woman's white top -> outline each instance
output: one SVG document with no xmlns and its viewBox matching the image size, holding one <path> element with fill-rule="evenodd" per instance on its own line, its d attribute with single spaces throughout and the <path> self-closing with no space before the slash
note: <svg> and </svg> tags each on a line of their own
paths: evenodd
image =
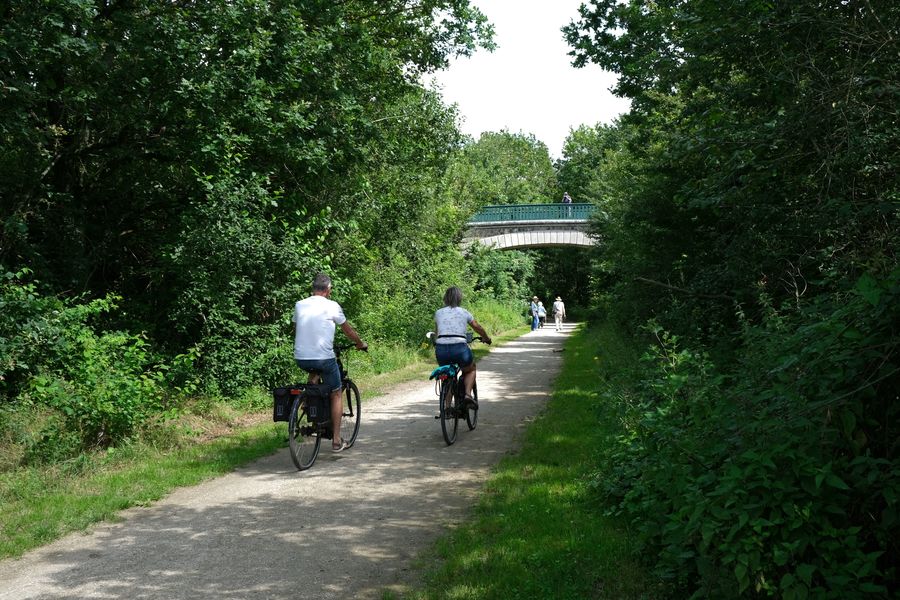
<svg viewBox="0 0 900 600">
<path fill-rule="evenodd" d="M 438 335 L 435 344 L 447 344 L 464 343 L 466 340 L 467 327 L 474 319 L 473 315 L 468 311 L 460 307 L 450 307 L 446 306 L 436 311 L 435 316 L 436 331 Z M 444 336 L 455 336 L 453 337 L 442 337 Z"/>
</svg>

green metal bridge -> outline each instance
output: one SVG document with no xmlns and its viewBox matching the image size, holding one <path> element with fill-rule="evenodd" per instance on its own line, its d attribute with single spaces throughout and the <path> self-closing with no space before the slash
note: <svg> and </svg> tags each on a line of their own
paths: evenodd
<svg viewBox="0 0 900 600">
<path fill-rule="evenodd" d="M 569 204 L 555 203 L 553 204 L 496 205 L 486 206 L 472 217 L 469 224 L 495 222 L 526 221 L 555 221 L 559 220 L 576 221 L 587 221 L 596 208 L 594 204 L 586 203 Z"/>
<path fill-rule="evenodd" d="M 569 204 L 556 203 L 550 204 L 496 205 L 486 206 L 471 218 L 462 245 L 467 246 L 477 241 L 483 244 L 500 249 L 564 246 L 592 246 L 597 241 L 589 235 L 589 219 L 596 209 L 595 205 L 588 203 Z"/>
</svg>

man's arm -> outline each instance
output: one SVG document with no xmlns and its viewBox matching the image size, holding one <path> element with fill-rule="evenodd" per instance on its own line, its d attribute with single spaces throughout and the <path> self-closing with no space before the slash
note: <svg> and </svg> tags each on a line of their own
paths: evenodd
<svg viewBox="0 0 900 600">
<path fill-rule="evenodd" d="M 355 330 L 349 323 L 349 321 L 344 321 L 340 326 L 344 334 L 349 338 L 355 343 L 357 349 L 362 350 L 366 350 L 368 347 L 367 343 L 364 342 Z"/>
</svg>

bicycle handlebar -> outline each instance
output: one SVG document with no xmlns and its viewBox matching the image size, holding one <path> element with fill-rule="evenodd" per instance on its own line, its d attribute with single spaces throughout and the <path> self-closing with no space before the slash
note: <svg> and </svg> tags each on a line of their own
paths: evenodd
<svg viewBox="0 0 900 600">
<path fill-rule="evenodd" d="M 342 344 L 333 346 L 333 349 L 337 352 L 342 352 L 351 349 L 356 349 L 356 344 L 351 342 L 347 344 Z M 359 350 L 367 352 L 368 350 L 368 344 L 366 347 Z"/>
<path fill-rule="evenodd" d="M 483 342 L 491 346 L 492 341 L 486 341 L 480 336 L 474 336 L 470 339 L 466 338 L 466 344 L 471 343 L 477 341 Z M 434 345 L 436 342 L 437 337 L 432 330 L 426 333 L 426 338 Z"/>
</svg>

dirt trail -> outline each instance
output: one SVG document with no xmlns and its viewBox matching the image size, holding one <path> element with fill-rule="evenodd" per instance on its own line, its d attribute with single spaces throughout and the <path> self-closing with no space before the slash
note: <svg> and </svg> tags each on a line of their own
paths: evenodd
<svg viewBox="0 0 900 600">
<path fill-rule="evenodd" d="M 86 534 L 73 534 L 23 557 L 0 562 L 0 600 L 79 598 L 180 599 L 282 599 L 381 598 L 384 589 L 400 589 L 418 580 L 410 562 L 454 522 L 463 519 L 494 463 L 518 446 L 521 431 L 541 409 L 560 366 L 562 344 L 571 326 L 560 334 L 549 328 L 535 331 L 494 350 L 479 362 L 478 386 L 481 405 L 477 430 L 470 432 L 462 421 L 456 445 L 447 448 L 434 418 L 438 403 L 431 382 L 414 382 L 397 387 L 391 394 L 364 402 L 361 432 L 355 448 L 336 455 L 324 448 L 313 468 L 302 473 L 295 470 L 286 449 L 215 480 L 177 491 L 150 507 L 125 510 L 120 523 L 98 525 Z"/>
</svg>

